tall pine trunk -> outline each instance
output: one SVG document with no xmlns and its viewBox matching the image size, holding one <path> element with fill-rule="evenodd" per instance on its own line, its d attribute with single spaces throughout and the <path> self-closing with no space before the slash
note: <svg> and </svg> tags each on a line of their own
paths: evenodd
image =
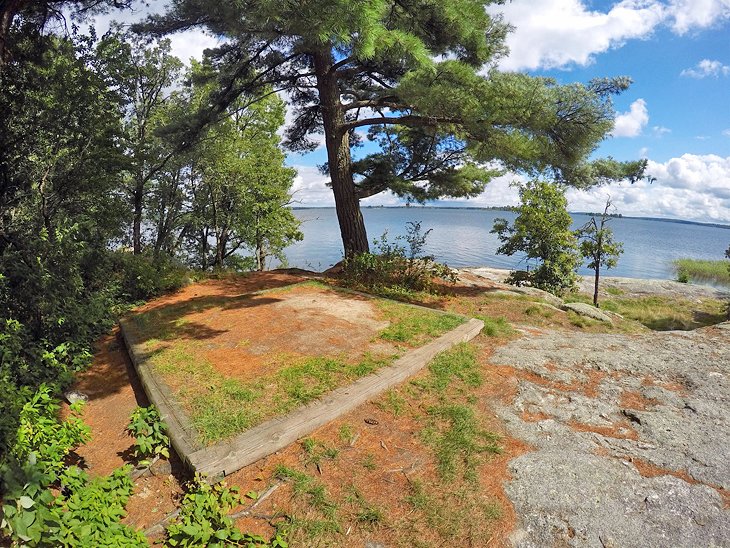
<svg viewBox="0 0 730 548">
<path fill-rule="evenodd" d="M 343 127 L 345 121 L 344 110 L 341 104 L 336 72 L 332 70 L 333 60 L 330 49 L 321 49 L 314 54 L 314 63 L 325 135 L 329 169 L 342 241 L 346 258 L 369 251 L 368 239 L 352 174 L 352 162 L 350 153 L 349 134 Z"/>
<path fill-rule="evenodd" d="M 595 273 L 594 285 L 594 289 L 593 302 L 594 306 L 598 307 L 598 303 L 599 281 L 599 274 L 600 276 L 599 266 L 596 266 Z"/>
<path fill-rule="evenodd" d="M 140 180 L 135 187 L 132 198 L 133 198 L 133 231 L 132 235 L 133 251 L 134 255 L 139 255 L 142 251 L 142 240 L 141 229 L 144 201 L 144 181 Z"/>
</svg>

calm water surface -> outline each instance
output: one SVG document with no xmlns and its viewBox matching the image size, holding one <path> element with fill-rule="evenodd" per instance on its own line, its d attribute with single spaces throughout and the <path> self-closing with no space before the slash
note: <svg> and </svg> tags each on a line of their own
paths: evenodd
<svg viewBox="0 0 730 548">
<path fill-rule="evenodd" d="M 364 208 L 363 213 L 370 242 L 387 230 L 390 239 L 405 232 L 405 224 L 409 221 L 421 221 L 423 230 L 432 229 L 424 252 L 453 267 L 484 266 L 499 268 L 524 268 L 525 264 L 521 257 L 496 255 L 499 240 L 490 231 L 496 218 L 504 218 L 512 222 L 516 214 L 508 211 L 426 208 L 415 207 L 411 208 Z M 610 221 L 616 240 L 623 242 L 624 252 L 615 268 L 608 271 L 606 275 L 642 278 L 675 278 L 671 262 L 677 258 L 720 259 L 730 244 L 730 229 L 717 227 L 639 219 L 615 218 Z M 302 221 L 304 240 L 285 250 L 290 266 L 322 271 L 342 259 L 342 247 L 335 210 L 331 208 L 294 210 L 295 215 Z M 590 219 L 588 215 L 573 214 L 574 228 L 580 227 Z M 591 272 L 584 268 L 579 271 L 585 275 Z"/>
</svg>

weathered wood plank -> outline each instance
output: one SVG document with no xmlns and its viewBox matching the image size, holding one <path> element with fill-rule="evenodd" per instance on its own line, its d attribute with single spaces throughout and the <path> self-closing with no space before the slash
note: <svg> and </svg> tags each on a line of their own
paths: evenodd
<svg viewBox="0 0 730 548">
<path fill-rule="evenodd" d="M 214 478 L 222 477 L 277 451 L 407 379 L 419 371 L 439 353 L 461 342 L 469 341 L 483 329 L 483 321 L 472 319 L 422 347 L 411 351 L 391 365 L 382 369 L 347 386 L 334 390 L 315 402 L 294 411 L 285 416 L 267 421 L 227 441 L 188 454 L 188 460 L 195 470 Z"/>
<path fill-rule="evenodd" d="M 148 362 L 149 354 L 142 344 L 138 342 L 137 330 L 128 319 L 121 319 L 119 323 L 123 339 L 128 350 L 128 353 L 151 403 L 155 405 L 159 411 L 161 418 L 167 425 L 167 431 L 173 448 L 184 462 L 190 464 L 188 457 L 201 449 L 202 445 L 197 442 L 189 420 L 176 403 L 168 388 L 163 383 L 159 382 L 157 376 L 151 371 L 151 367 Z"/>
</svg>

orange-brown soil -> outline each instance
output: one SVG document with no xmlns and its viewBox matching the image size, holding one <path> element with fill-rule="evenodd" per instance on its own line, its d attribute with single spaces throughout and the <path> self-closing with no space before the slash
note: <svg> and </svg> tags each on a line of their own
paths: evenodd
<svg viewBox="0 0 730 548">
<path fill-rule="evenodd" d="M 427 403 L 410 398 L 403 414 L 396 415 L 380 402 L 369 403 L 313 433 L 311 437 L 340 451 L 335 459 L 323 458 L 317 467 L 299 442 L 229 476 L 225 481 L 246 493 L 253 490 L 260 493 L 275 482 L 272 475 L 277 465 L 286 465 L 306 472 L 324 485 L 330 498 L 339 504 L 338 519 L 342 526 L 336 545 L 361 545 L 370 538 L 392 546 L 407 545 L 414 539 L 426 545 L 443 545 L 442 531 L 449 523 L 435 524 L 406 499 L 419 484 L 434 492 L 436 473 L 433 451 L 421 440 Z M 83 416 L 92 428 L 93 440 L 77 451 L 92 475 L 106 474 L 129 460 L 133 440 L 124 433 L 130 414 L 136 405 L 147 405 L 147 400 L 116 332 L 100 340 L 91 370 L 79 376 L 77 388 L 90 396 Z M 491 401 L 509 402 L 516 395 L 517 383 L 512 367 L 484 367 L 484 384 L 473 392 L 485 428 L 502 434 L 502 454 L 485 458 L 478 468 L 479 485 L 465 484 L 464 488 L 482 504 L 496 502 L 501 509 L 501 516 L 491 522 L 476 516 L 450 516 L 451 520 L 460 523 L 458 537 L 453 540 L 460 545 L 482 545 L 487 537 L 490 546 L 503 546 L 515 522 L 515 514 L 503 490 L 503 483 L 509 478 L 507 462 L 530 449 L 526 445 L 509 437 L 489 407 Z M 127 523 L 145 529 L 158 522 L 178 505 L 188 475 L 173 454 L 171 474 L 139 478 L 127 508 Z M 205 299 L 224 299 L 252 291 L 282 286 L 301 281 L 299 277 L 283 273 L 265 273 L 239 279 L 211 280 L 188 287 L 177 293 L 147 304 L 142 310 L 159 310 Z M 285 482 L 256 508 L 254 516 L 240 519 L 237 524 L 245 530 L 269 535 L 282 516 L 317 517 L 301 497 L 293 497 L 291 482 Z M 360 500 L 382 511 L 383 519 L 375 525 L 368 525 L 357 519 L 361 506 Z M 221 331 L 227 310 L 208 308 L 192 314 L 208 313 L 216 319 L 207 328 Z M 481 364 L 486 362 L 494 344 L 491 339 L 480 337 L 475 340 Z M 455 501 L 431 491 L 436 504 L 446 512 Z M 342 439 L 343 424 L 353 432 L 354 440 Z M 198 329 L 181 333 L 183 337 L 199 335 Z M 293 295 L 308 295 L 297 290 Z"/>
</svg>

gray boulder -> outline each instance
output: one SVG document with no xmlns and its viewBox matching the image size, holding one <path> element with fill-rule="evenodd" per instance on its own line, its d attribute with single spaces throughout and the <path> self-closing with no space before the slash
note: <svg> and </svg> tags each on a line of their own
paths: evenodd
<svg viewBox="0 0 730 548">
<path fill-rule="evenodd" d="M 608 323 L 613 323 L 612 319 L 606 314 L 594 306 L 583 303 L 566 303 L 561 306 L 562 309 L 567 311 L 570 310 L 582 316 Z"/>
</svg>

